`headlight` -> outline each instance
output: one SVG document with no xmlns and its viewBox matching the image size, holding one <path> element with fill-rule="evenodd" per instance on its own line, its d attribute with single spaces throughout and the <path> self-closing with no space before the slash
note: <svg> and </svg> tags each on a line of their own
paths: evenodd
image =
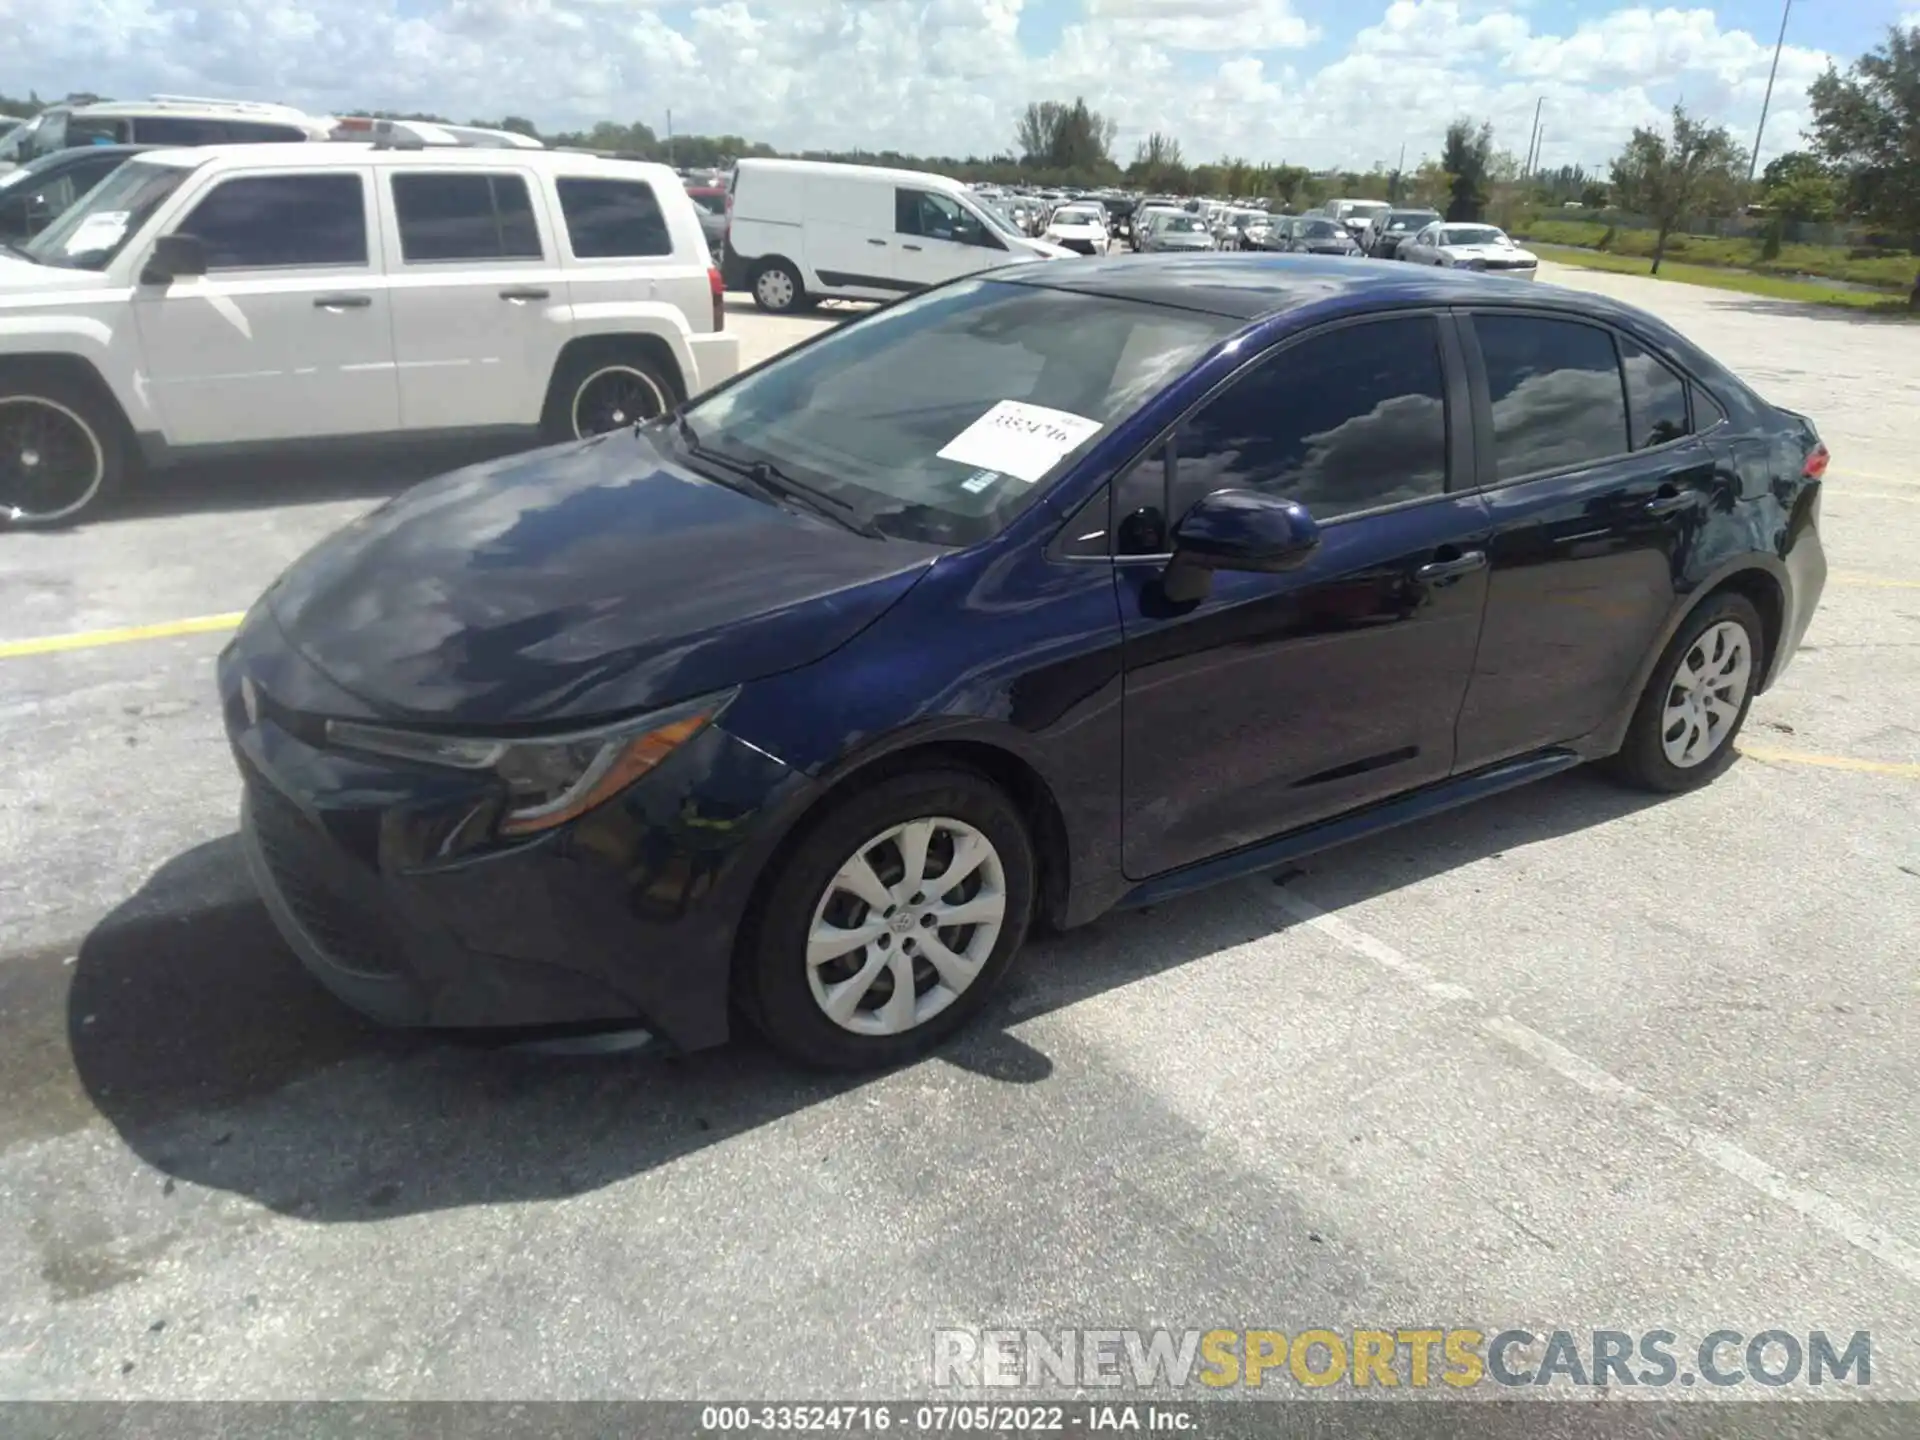
<svg viewBox="0 0 1920 1440">
<path fill-rule="evenodd" d="M 426 764 L 472 771 L 491 771 L 505 783 L 508 803 L 497 829 L 504 835 L 527 835 L 554 828 L 594 808 L 647 774 L 721 713 L 734 691 L 704 697 L 603 727 L 556 736 L 504 739 L 447 735 L 394 729 L 348 721 L 329 720 L 324 728 L 328 741 L 341 747 Z"/>
</svg>

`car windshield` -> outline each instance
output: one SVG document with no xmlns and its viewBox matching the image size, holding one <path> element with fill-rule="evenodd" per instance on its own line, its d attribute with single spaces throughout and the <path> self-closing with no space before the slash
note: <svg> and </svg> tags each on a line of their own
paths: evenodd
<svg viewBox="0 0 1920 1440">
<path fill-rule="evenodd" d="M 1069 225 L 1089 225 L 1102 223 L 1100 212 L 1077 208 L 1064 208 L 1055 214 L 1053 223 Z"/>
<path fill-rule="evenodd" d="M 1203 221 L 1195 216 L 1183 214 L 1169 215 L 1164 222 L 1162 228 L 1174 232 L 1189 232 L 1200 231 L 1205 228 Z"/>
<path fill-rule="evenodd" d="M 986 220 L 990 228 L 1001 234 L 1024 239 L 1024 234 L 1009 216 L 1005 214 L 992 204 L 980 202 L 977 207 Z"/>
<path fill-rule="evenodd" d="M 102 271 L 191 171 L 186 168 L 135 160 L 119 168 L 26 245 L 21 252 L 37 263 L 65 268 Z"/>
<path fill-rule="evenodd" d="M 1507 238 L 1501 230 L 1486 226 L 1450 226 L 1443 229 L 1441 243 L 1450 246 L 1471 246 L 1508 243 Z"/>
<path fill-rule="evenodd" d="M 950 284 L 879 311 L 765 366 L 684 411 L 699 450 L 738 464 L 769 462 L 798 483 L 822 492 L 889 536 L 944 545 L 971 545 L 992 536 L 1042 496 L 1062 465 L 1096 436 L 1131 415 L 1240 324 L 1226 317 L 1026 284 L 973 280 Z"/>
<path fill-rule="evenodd" d="M 1311 219 L 1302 226 L 1302 234 L 1309 239 L 1335 239 L 1344 233 L 1334 222 L 1323 219 Z"/>
<path fill-rule="evenodd" d="M 1390 217 L 1389 223 L 1391 228 L 1419 229 L 1435 221 L 1440 217 L 1433 211 L 1395 211 Z"/>
</svg>

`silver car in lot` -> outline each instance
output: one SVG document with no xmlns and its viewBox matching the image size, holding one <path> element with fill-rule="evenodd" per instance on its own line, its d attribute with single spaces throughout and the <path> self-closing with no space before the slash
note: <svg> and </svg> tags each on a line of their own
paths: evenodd
<svg viewBox="0 0 1920 1440">
<path fill-rule="evenodd" d="M 1149 215 L 1144 232 L 1136 235 L 1136 248 L 1145 253 L 1208 251 L 1215 249 L 1215 241 L 1204 216 L 1189 212 L 1154 211 Z"/>
<path fill-rule="evenodd" d="M 1515 278 L 1534 279 L 1537 273 L 1538 256 L 1514 243 L 1500 228 L 1483 224 L 1443 222 L 1429 225 L 1399 246 L 1398 258 L 1411 263 L 1503 273 Z"/>
</svg>

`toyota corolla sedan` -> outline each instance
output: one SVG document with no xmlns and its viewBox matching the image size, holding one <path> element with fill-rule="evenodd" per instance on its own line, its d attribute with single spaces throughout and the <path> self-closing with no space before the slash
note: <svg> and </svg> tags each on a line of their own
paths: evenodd
<svg viewBox="0 0 1920 1440">
<path fill-rule="evenodd" d="M 1682 792 L 1724 772 L 1748 708 L 1793 656 L 1825 581 L 1818 521 L 1826 452 L 1810 420 L 1772 405 L 1661 321 L 1603 298 L 1447 271 L 1250 255 L 1056 263 L 958 280 L 836 328 L 647 425 L 459 471 L 414 489 L 340 531 L 295 564 L 255 605 L 218 664 L 251 868 L 277 927 L 313 973 L 350 1005 L 394 1025 L 626 1031 L 684 1050 L 721 1043 L 740 1014 L 797 1061 L 832 1067 L 884 1066 L 921 1053 L 982 1007 L 1037 921 L 1063 927 L 1281 865 L 1294 857 L 1596 760 L 1643 788 Z"/>
</svg>

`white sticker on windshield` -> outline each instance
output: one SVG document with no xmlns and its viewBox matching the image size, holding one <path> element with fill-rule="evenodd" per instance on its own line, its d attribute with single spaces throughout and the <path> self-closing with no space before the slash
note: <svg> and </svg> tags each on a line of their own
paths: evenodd
<svg viewBox="0 0 1920 1440">
<path fill-rule="evenodd" d="M 1039 480 L 1060 458 L 1100 430 L 1101 422 L 1063 411 L 1012 400 L 1002 400 L 936 452 L 937 457 L 1013 475 L 1030 484 Z"/>
<path fill-rule="evenodd" d="M 87 216 L 68 238 L 65 245 L 65 254 L 71 256 L 108 249 L 118 243 L 125 231 L 130 217 L 130 211 L 102 211 Z"/>
</svg>

